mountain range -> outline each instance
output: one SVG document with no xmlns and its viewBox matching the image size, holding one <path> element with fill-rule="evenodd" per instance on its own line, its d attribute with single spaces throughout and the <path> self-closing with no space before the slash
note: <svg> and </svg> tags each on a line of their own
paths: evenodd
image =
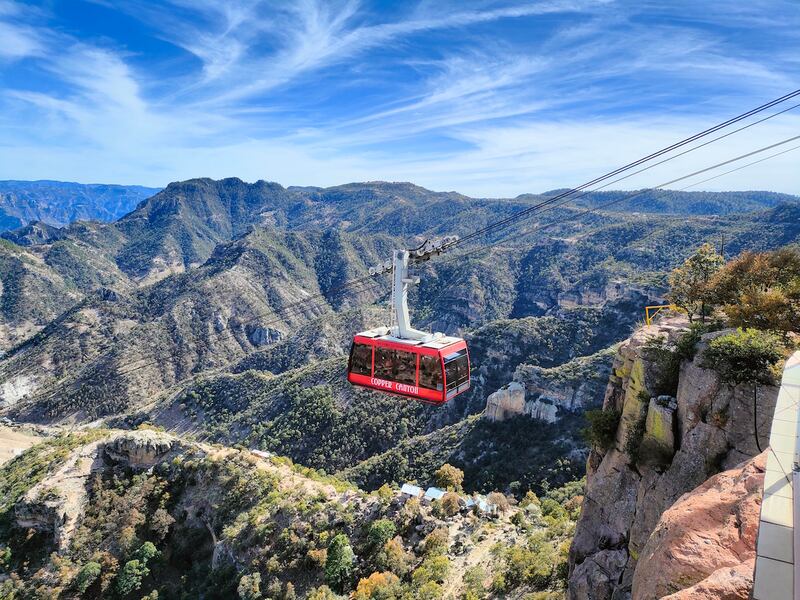
<svg viewBox="0 0 800 600">
<path fill-rule="evenodd" d="M 112 221 L 131 211 L 143 200 L 157 193 L 160 189 L 134 185 L 84 184 L 46 180 L 36 181 L 24 181 L 9 180 L 0 182 L 0 231 L 14 229 L 35 221 L 58 227 L 66 225 L 77 220 L 89 220 Z"/>
<path fill-rule="evenodd" d="M 146 420 L 229 444 L 246 442 L 331 471 L 358 473 L 357 480 L 375 485 L 429 468 L 406 456 L 413 468 L 380 474 L 381 455 L 453 435 L 435 456 L 458 456 L 466 435 L 485 436 L 488 425 L 463 422 L 483 409 L 487 396 L 532 367 L 556 368 L 601 351 L 624 339 L 643 315 L 643 306 L 662 301 L 666 272 L 705 240 L 724 242 L 727 253 L 777 247 L 797 240 L 800 230 L 798 198 L 755 192 L 720 194 L 653 191 L 639 197 L 638 212 L 621 203 L 603 211 L 602 205 L 624 193 L 608 192 L 539 212 L 509 235 L 492 236 L 418 268 L 422 283 L 410 293 L 415 323 L 469 338 L 475 367 L 473 390 L 441 411 L 350 388 L 342 375 L 352 333 L 385 322 L 388 282 L 379 279 L 340 294 L 337 287 L 384 260 L 393 247 L 410 247 L 442 234 L 463 234 L 540 202 L 548 196 L 523 196 L 513 199 L 474 199 L 453 192 L 437 193 L 406 183 L 373 182 L 325 188 L 286 188 L 274 183 L 199 179 L 171 184 L 114 222 L 77 221 L 60 228 L 36 222 L 4 234 L 0 249 L 0 351 L 0 398 L 6 414 L 20 420 L 52 423 L 106 419 L 129 426 Z M 589 395 L 577 406 L 562 408 L 564 440 L 555 453 L 573 457 L 560 482 L 581 471 L 580 420 L 568 417 L 601 400 Z M 345 456 L 332 450 L 322 462 L 310 449 L 346 435 L 359 440 Z M 298 443 L 291 431 L 307 431 L 307 440 Z M 518 472 L 515 476 L 536 484 L 542 479 Z"/>
<path fill-rule="evenodd" d="M 63 598 L 135 597 L 140 589 L 175 599 L 188 593 L 210 598 L 338 598 L 327 585 L 360 597 L 496 597 L 585 598 L 590 588 L 622 593 L 635 587 L 638 553 L 673 500 L 722 468 L 717 460 L 694 466 L 691 445 L 677 451 L 671 468 L 651 467 L 629 454 L 625 419 L 615 425 L 621 446 L 602 455 L 583 439 L 584 412 L 609 402 L 608 390 L 626 389 L 626 406 L 641 403 L 637 363 L 646 364 L 650 380 L 661 367 L 640 339 L 645 306 L 664 303 L 668 273 L 707 241 L 728 256 L 797 244 L 800 239 L 800 198 L 767 193 L 603 192 L 540 209 L 558 191 L 509 199 L 475 199 L 452 192 L 433 192 L 408 183 L 371 182 L 326 188 L 292 187 L 261 181 L 195 179 L 171 184 L 111 221 L 76 220 L 60 226 L 36 220 L 0 234 L 0 422 L 51 436 L 0 468 L 0 569 L 15 575 L 0 582 L 3 595 L 46 589 Z M 351 387 L 344 374 L 352 334 L 388 321 L 389 277 L 366 278 L 369 267 L 383 262 L 394 248 L 414 247 L 443 235 L 462 235 L 530 208 L 531 217 L 416 266 L 409 300 L 415 325 L 463 336 L 470 346 L 472 389 L 440 408 Z M 399 490 L 403 483 L 449 487 L 448 500 L 420 501 Z M 714 421 L 734 443 L 749 425 L 739 416 L 735 424 Z M 620 520 L 581 501 L 626 506 Z M 663 588 L 681 589 L 710 573 L 688 583 L 663 575 Z M 670 493 L 655 493 L 660 511 L 650 510 L 653 480 Z M 341 579 L 331 573 L 340 560 L 350 561 Z M 730 456 L 751 456 L 755 451 L 744 445 Z M 658 568 L 648 554 L 641 572 Z M 695 430 L 721 434 L 705 423 Z"/>
</svg>

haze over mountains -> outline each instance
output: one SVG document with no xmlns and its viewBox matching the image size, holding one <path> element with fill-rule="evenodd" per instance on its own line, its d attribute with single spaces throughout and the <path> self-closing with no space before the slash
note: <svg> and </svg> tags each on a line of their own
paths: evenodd
<svg viewBox="0 0 800 600">
<path fill-rule="evenodd" d="M 141 201 L 158 192 L 160 188 L 101 184 L 80 184 L 72 182 L 48 181 L 18 181 L 0 181 L 0 231 L 14 229 L 34 221 L 39 221 L 52 226 L 62 226 L 78 220 L 89 220 L 112 221 L 131 211 Z"/>
</svg>

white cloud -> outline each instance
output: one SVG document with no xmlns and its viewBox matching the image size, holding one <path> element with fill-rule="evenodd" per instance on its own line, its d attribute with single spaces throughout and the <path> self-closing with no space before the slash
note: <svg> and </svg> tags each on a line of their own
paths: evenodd
<svg viewBox="0 0 800 600">
<path fill-rule="evenodd" d="M 18 59 L 33 56 L 37 56 L 41 54 L 43 49 L 38 37 L 33 30 L 27 27 L 14 25 L 0 21 L 0 59 Z M 2 16 L 3 5 L 0 5 L 0 16 Z"/>
<path fill-rule="evenodd" d="M 261 178 L 297 185 L 328 185 L 357 180 L 408 180 L 437 189 L 452 189 L 479 196 L 508 196 L 574 185 L 779 94 L 796 79 L 798 41 L 782 44 L 782 52 L 765 57 L 708 28 L 697 26 L 700 10 L 682 2 L 682 10 L 622 2 L 543 2 L 499 6 L 495 3 L 421 3 L 389 22 L 354 0 L 336 3 L 306 0 L 296 3 L 247 1 L 173 0 L 171 11 L 134 0 L 118 5 L 158 29 L 156 34 L 197 57 L 196 70 L 166 77 L 157 63 L 144 70 L 141 58 L 106 41 L 101 48 L 47 28 L 0 21 L 18 35 L 13 57 L 29 57 L 54 84 L 30 90 L 22 79 L 11 81 L 0 94 L 0 177 L 70 179 L 158 185 L 194 176 Z M 708 185 L 800 192 L 800 178 L 788 155 Z M 714 160 L 780 137 L 781 131 L 800 129 L 797 119 L 780 119 L 693 159 Z M 499 39 L 471 28 L 512 18 L 538 27 L 531 40 Z M 381 103 L 327 104 L 331 94 L 358 96 L 364 83 L 388 88 Z M 422 32 L 446 37 L 457 32 L 458 44 L 439 43 L 436 50 L 418 58 L 412 51 Z M 728 18 L 739 27 L 765 17 L 752 9 Z M 625 187 L 649 186 L 661 181 L 655 172 L 625 182 Z M 669 25 L 641 19 L 645 11 L 671 11 Z M 698 163 L 677 161 L 663 168 L 664 179 Z M 782 28 L 786 41 L 798 38 L 795 30 Z M 296 99 L 317 94 L 301 107 Z M 394 70 L 402 70 L 405 78 L 395 82 Z M 403 52 L 391 53 L 403 41 Z"/>
</svg>

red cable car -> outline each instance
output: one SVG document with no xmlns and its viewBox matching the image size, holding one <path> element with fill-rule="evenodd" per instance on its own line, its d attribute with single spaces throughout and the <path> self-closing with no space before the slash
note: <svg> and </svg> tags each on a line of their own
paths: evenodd
<svg viewBox="0 0 800 600">
<path fill-rule="evenodd" d="M 407 286 L 419 281 L 408 277 L 409 260 L 423 261 L 443 251 L 456 238 L 447 238 L 435 244 L 427 243 L 413 251 L 395 251 L 393 260 L 369 271 L 373 275 L 393 270 L 393 314 L 397 324 L 391 327 L 381 327 L 356 334 L 351 347 L 348 369 L 348 381 L 354 385 L 435 404 L 442 404 L 470 388 L 470 361 L 466 342 L 461 338 L 446 336 L 440 333 L 428 333 L 411 328 L 408 315 L 407 298 Z"/>
<path fill-rule="evenodd" d="M 388 335 L 387 328 L 380 328 L 356 334 L 352 345 L 348 369 L 348 379 L 352 384 L 380 391 L 409 397 L 429 403 L 442 404 L 470 388 L 470 362 L 466 343 L 463 339 L 444 336 L 435 338 L 428 342 L 404 340 Z"/>
</svg>

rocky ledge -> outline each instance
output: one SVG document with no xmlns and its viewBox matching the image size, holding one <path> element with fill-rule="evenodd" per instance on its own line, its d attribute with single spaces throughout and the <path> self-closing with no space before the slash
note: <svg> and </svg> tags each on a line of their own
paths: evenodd
<svg viewBox="0 0 800 600">
<path fill-rule="evenodd" d="M 134 469 L 146 469 L 163 460 L 164 456 L 176 448 L 178 444 L 176 437 L 160 432 L 148 430 L 136 430 L 138 431 L 127 432 L 113 437 L 104 444 L 105 455 L 114 463 Z"/>
<path fill-rule="evenodd" d="M 714 476 L 694 491 L 683 496 L 663 514 L 641 554 L 633 580 L 632 593 L 633 600 L 645 600 L 654 597 L 675 600 L 747 600 L 752 589 L 756 539 L 758 528 L 766 460 L 765 452 L 738 467 Z"/>
<path fill-rule="evenodd" d="M 75 450 L 58 469 L 28 491 L 15 506 L 15 517 L 17 525 L 22 528 L 51 533 L 58 549 L 66 548 L 84 509 L 92 474 L 103 470 L 110 462 L 113 466 L 138 470 L 146 469 L 167 458 L 171 452 L 179 450 L 180 446 L 177 439 L 165 433 L 147 430 L 112 432 L 108 438 L 85 445 Z"/>
</svg>

